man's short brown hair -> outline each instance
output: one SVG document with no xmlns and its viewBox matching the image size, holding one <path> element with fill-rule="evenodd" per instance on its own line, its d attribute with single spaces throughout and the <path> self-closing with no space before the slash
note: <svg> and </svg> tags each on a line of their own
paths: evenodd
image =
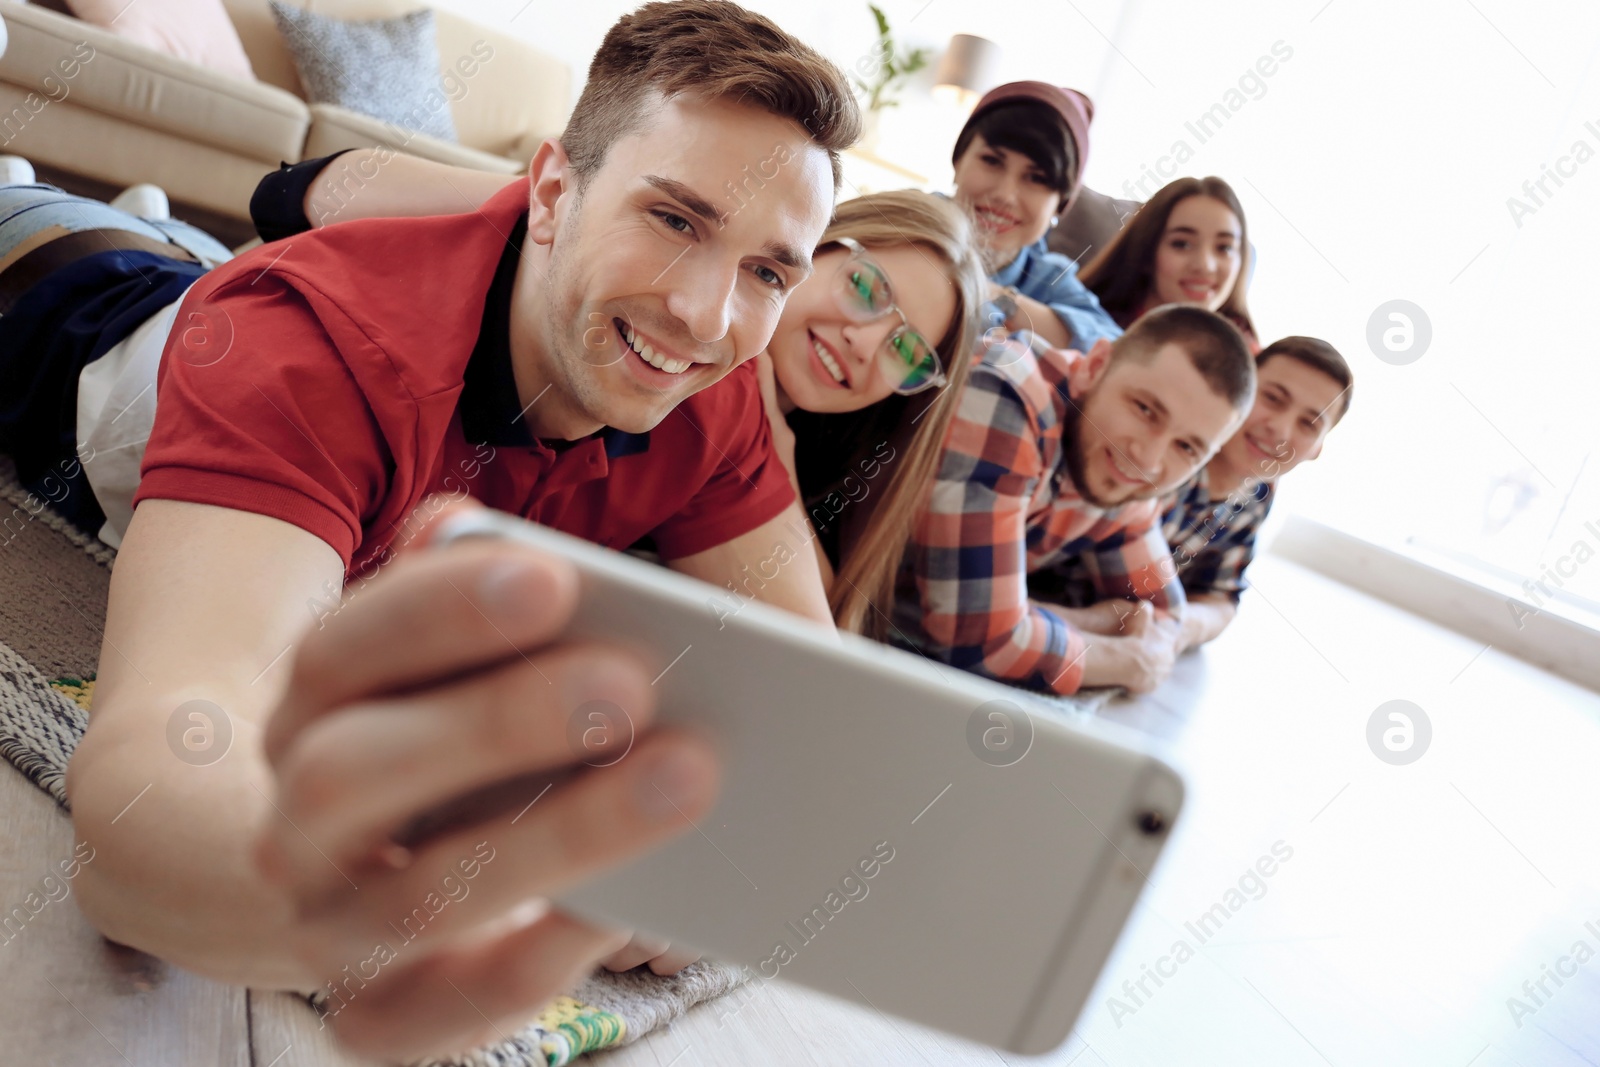
<svg viewBox="0 0 1600 1067">
<path fill-rule="evenodd" d="M 1323 340 L 1305 336 L 1289 336 L 1274 342 L 1262 350 L 1255 359 L 1258 368 L 1274 357 L 1290 358 L 1324 374 L 1341 387 L 1337 412 L 1330 423 L 1335 426 L 1348 412 L 1353 392 L 1353 373 L 1348 363 L 1335 347 Z"/>
<path fill-rule="evenodd" d="M 1248 344 L 1239 330 L 1220 315 L 1195 305 L 1169 304 L 1146 312 L 1119 338 L 1112 343 L 1113 361 L 1125 358 L 1147 363 L 1167 344 L 1175 344 L 1184 350 L 1203 379 L 1216 394 L 1228 400 L 1237 409 L 1248 409 L 1254 402 L 1256 386 L 1255 365 Z"/>
<path fill-rule="evenodd" d="M 587 83 L 560 138 L 580 190 L 603 164 L 611 143 L 640 128 L 652 89 L 668 98 L 688 92 L 702 99 L 743 102 L 797 122 L 829 155 L 836 193 L 841 179 L 839 152 L 853 144 L 862 131 L 859 109 L 843 73 L 831 62 L 766 19 L 727 0 L 678 0 L 648 3 L 617 21 L 608 32 L 590 64 Z"/>
</svg>

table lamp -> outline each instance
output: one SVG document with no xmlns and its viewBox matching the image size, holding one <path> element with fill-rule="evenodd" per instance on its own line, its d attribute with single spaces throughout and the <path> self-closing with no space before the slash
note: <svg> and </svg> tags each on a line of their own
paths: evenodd
<svg viewBox="0 0 1600 1067">
<path fill-rule="evenodd" d="M 952 36 L 949 46 L 941 59 L 936 73 L 933 93 L 936 98 L 959 106 L 969 111 L 984 91 L 991 87 L 999 69 L 1000 49 L 995 42 L 974 35 L 957 34 Z"/>
</svg>

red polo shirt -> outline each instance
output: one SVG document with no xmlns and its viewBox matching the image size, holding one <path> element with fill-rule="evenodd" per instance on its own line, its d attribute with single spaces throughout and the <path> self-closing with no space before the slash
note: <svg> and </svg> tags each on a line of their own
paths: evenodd
<svg viewBox="0 0 1600 1067">
<path fill-rule="evenodd" d="M 157 410 L 134 501 L 161 497 L 217 505 L 281 518 L 316 535 L 340 552 L 348 578 L 387 559 L 392 542 L 410 539 L 413 512 L 426 493 L 463 496 L 619 550 L 649 536 L 666 560 L 691 555 L 728 541 L 773 519 L 794 499 L 788 477 L 774 452 L 753 366 L 746 365 L 688 399 L 646 434 L 606 430 L 575 442 L 544 442 L 528 436 L 513 379 L 507 337 L 512 287 L 526 218 L 529 185 L 525 179 L 500 192 L 478 212 L 454 216 L 353 221 L 264 246 L 208 273 L 186 295 L 159 367 Z"/>
</svg>

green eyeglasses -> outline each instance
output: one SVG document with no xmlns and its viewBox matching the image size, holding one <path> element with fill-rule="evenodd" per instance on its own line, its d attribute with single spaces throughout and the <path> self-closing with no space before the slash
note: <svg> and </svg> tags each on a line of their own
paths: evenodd
<svg viewBox="0 0 1600 1067">
<path fill-rule="evenodd" d="M 886 337 L 878 353 L 887 380 L 892 383 L 895 393 L 910 395 L 944 384 L 946 380 L 935 346 L 911 327 L 904 313 L 894 302 L 886 273 L 860 243 L 850 238 L 838 238 L 837 242 L 850 250 L 851 256 L 838 270 L 834 286 L 835 297 L 840 310 L 854 321 L 862 323 L 874 321 L 892 313 L 900 316 L 901 326 Z"/>
</svg>

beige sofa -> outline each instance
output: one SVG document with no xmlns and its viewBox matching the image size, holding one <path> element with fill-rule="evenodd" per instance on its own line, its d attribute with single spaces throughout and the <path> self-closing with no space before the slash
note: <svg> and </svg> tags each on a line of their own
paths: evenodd
<svg viewBox="0 0 1600 1067">
<path fill-rule="evenodd" d="M 265 0 L 223 0 L 258 80 L 228 76 L 119 38 L 105 30 L 41 7 L 0 0 L 0 14 L 9 42 L 0 58 L 0 151 L 112 185 L 152 182 L 163 187 L 173 199 L 239 219 L 248 218 L 248 200 L 261 176 L 280 165 L 350 147 L 389 145 L 426 158 L 511 174 L 522 169 L 542 139 L 560 133 L 570 108 L 570 70 L 565 64 L 512 37 L 443 11 L 435 12 L 442 75 L 453 76 L 448 100 L 460 144 L 406 131 L 339 107 L 308 102 Z M 349 19 L 385 18 L 418 8 L 420 0 L 293 0 L 319 13 Z"/>
</svg>

